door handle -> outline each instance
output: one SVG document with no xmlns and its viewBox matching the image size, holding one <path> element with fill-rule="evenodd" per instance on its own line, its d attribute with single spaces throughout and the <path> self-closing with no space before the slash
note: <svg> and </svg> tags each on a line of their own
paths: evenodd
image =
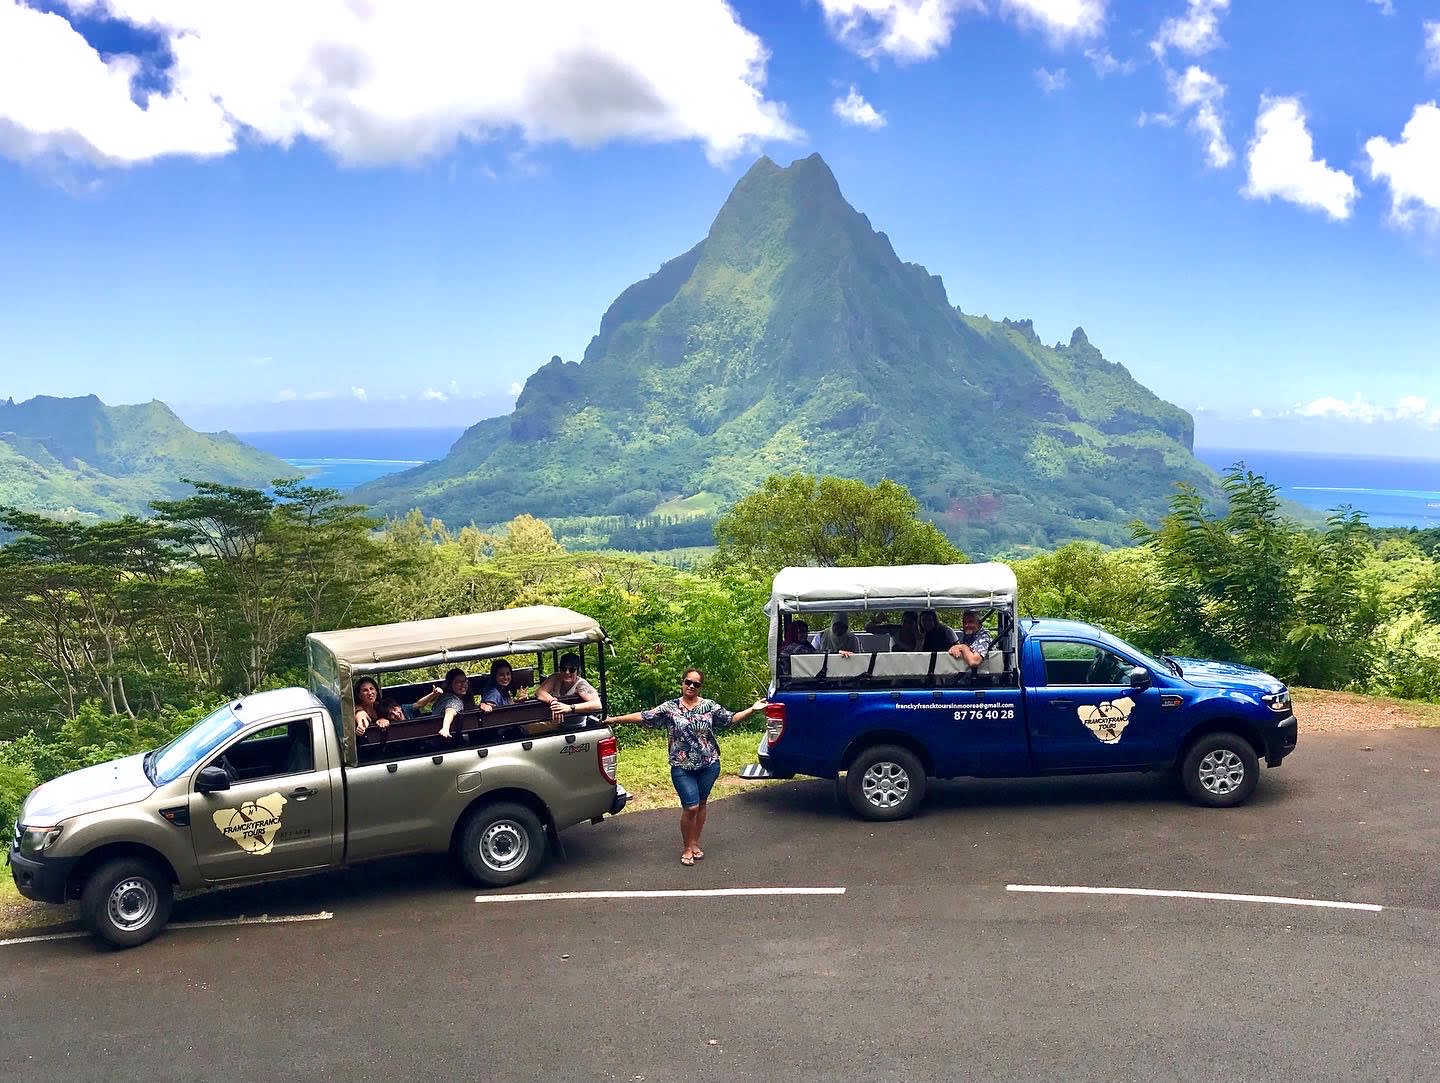
<svg viewBox="0 0 1440 1083">
<path fill-rule="evenodd" d="M 1057 708 L 1061 708 L 1073 706 L 1075 701 L 1069 698 L 1056 698 L 1051 700 L 1052 705 Z"/>
<path fill-rule="evenodd" d="M 297 801 L 302 801 L 319 793 L 315 789 L 304 787 L 298 787 L 290 792 L 289 796 Z"/>
</svg>

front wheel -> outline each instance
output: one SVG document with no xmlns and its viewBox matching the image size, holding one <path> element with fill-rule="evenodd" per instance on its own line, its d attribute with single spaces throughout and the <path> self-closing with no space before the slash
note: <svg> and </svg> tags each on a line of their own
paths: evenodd
<svg viewBox="0 0 1440 1083">
<path fill-rule="evenodd" d="M 95 937 L 115 947 L 126 948 L 144 943 L 158 934 L 168 921 L 173 901 L 173 887 L 168 875 L 151 862 L 140 858 L 122 858 L 102 864 L 87 880 L 81 894 L 82 921 Z"/>
<path fill-rule="evenodd" d="M 458 839 L 458 856 L 468 875 L 478 884 L 489 887 L 507 886 L 527 879 L 537 871 L 544 858 L 548 842 L 545 829 L 538 816 L 526 806 L 509 802 L 500 802 L 481 809 L 470 816 Z"/>
<path fill-rule="evenodd" d="M 844 786 L 847 799 L 853 810 L 862 818 L 879 821 L 899 820 L 914 814 L 923 799 L 926 787 L 926 775 L 923 765 L 913 753 L 899 746 L 881 745 L 866 749 L 857 756 L 848 769 Z"/>
<path fill-rule="evenodd" d="M 1244 803 L 1253 793 L 1258 783 L 1259 761 L 1255 750 L 1245 738 L 1237 734 L 1223 732 L 1204 735 L 1192 745 L 1181 764 L 1180 779 L 1189 797 L 1197 803 L 1209 807 L 1232 807 Z"/>
</svg>

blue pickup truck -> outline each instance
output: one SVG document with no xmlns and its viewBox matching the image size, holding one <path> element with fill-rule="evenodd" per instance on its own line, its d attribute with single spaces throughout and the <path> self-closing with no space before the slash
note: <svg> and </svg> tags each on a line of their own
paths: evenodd
<svg viewBox="0 0 1440 1083">
<path fill-rule="evenodd" d="M 788 568 L 775 577 L 769 610 L 773 681 L 756 775 L 843 778 L 843 791 L 857 814 L 871 820 L 901 819 L 917 811 L 930 777 L 1012 777 L 1122 771 L 1174 771 L 1193 801 L 1213 808 L 1239 805 L 1254 793 L 1261 761 L 1274 768 L 1297 746 L 1297 724 L 1285 684 L 1245 665 L 1147 654 L 1094 626 L 1076 621 L 1022 617 L 1017 612 L 1015 574 L 1003 563 L 872 568 Z M 826 628 L 818 650 L 807 634 L 810 624 Z M 949 649 L 966 638 L 983 649 L 978 652 Z M 971 635 L 958 634 L 968 610 Z"/>
</svg>

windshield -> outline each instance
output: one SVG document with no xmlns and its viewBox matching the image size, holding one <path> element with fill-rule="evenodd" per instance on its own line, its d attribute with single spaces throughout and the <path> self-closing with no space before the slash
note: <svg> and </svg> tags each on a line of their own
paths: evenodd
<svg viewBox="0 0 1440 1083">
<path fill-rule="evenodd" d="M 1107 645 L 1130 655 L 1141 664 L 1152 671 L 1161 673 L 1174 672 L 1170 666 L 1143 651 L 1105 631 L 1100 630 L 1100 638 Z"/>
<path fill-rule="evenodd" d="M 156 785 L 162 785 L 175 780 L 216 749 L 226 738 L 239 730 L 242 724 L 228 705 L 217 710 L 160 750 L 156 755 L 153 767 Z"/>
</svg>

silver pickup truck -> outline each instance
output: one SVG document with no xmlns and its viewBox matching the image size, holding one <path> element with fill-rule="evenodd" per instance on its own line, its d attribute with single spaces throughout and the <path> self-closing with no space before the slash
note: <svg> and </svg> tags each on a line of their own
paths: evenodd
<svg viewBox="0 0 1440 1083">
<path fill-rule="evenodd" d="M 115 946 L 135 946 L 158 934 L 168 920 L 174 893 L 332 869 L 386 856 L 451 851 L 478 884 L 511 885 L 534 874 L 559 830 L 621 811 L 629 795 L 616 783 L 617 746 L 612 732 L 598 723 L 604 711 L 586 715 L 527 698 L 483 710 L 469 706 L 454 717 L 449 738 L 440 736 L 441 717 L 419 714 L 357 735 L 353 689 L 359 678 L 505 657 L 512 664 L 517 688 L 556 670 L 563 653 L 578 656 L 582 673 L 593 674 L 603 703 L 606 635 L 594 620 L 568 609 L 534 606 L 497 612 L 315 634 L 307 638 L 311 686 L 255 693 L 221 707 L 161 749 L 73 772 L 38 787 L 23 805 L 8 855 L 16 885 L 27 898 L 55 904 L 78 898 L 84 922 L 98 938 Z M 383 693 L 411 704 L 434 682 L 385 686 Z M 486 679 L 477 673 L 469 681 L 472 695 Z"/>
</svg>

